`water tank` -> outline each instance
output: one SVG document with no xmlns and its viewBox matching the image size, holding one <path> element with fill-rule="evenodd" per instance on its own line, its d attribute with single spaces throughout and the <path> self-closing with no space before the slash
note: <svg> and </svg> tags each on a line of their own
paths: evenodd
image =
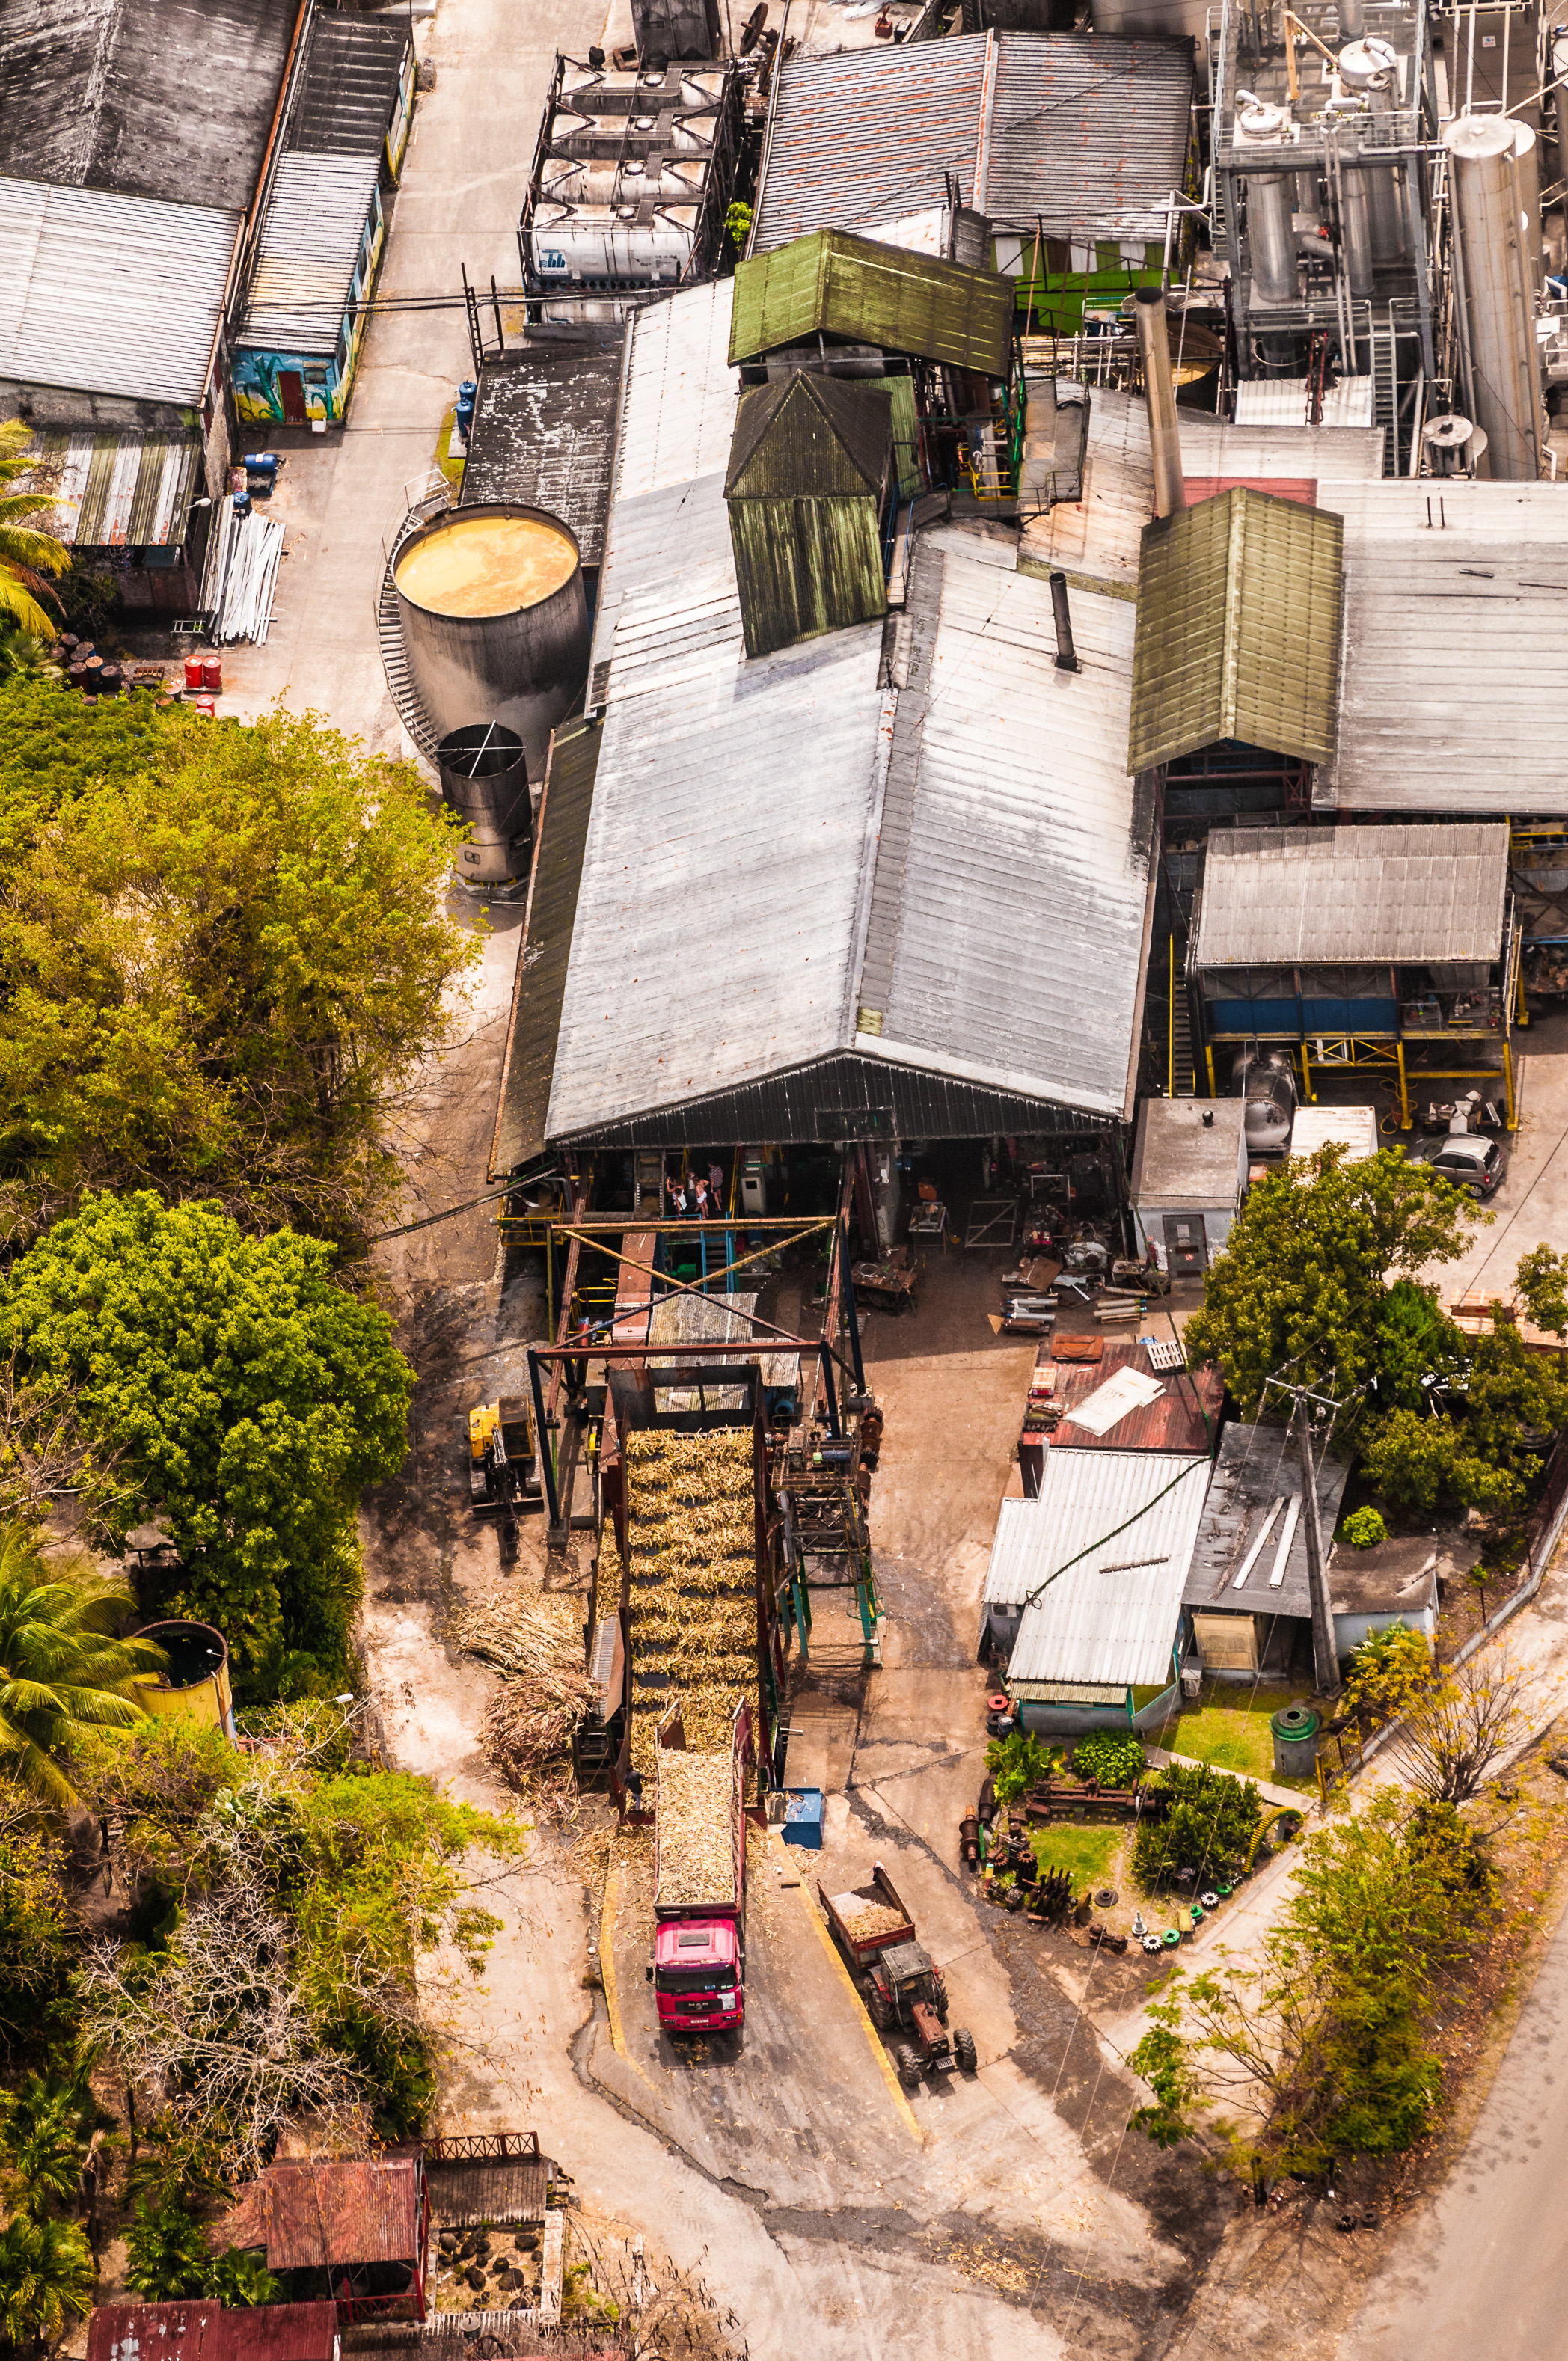
<svg viewBox="0 0 1568 2361">
<path fill-rule="evenodd" d="M 1311 1778 L 1315 1771 L 1321 1719 L 1315 1710 L 1302 1700 L 1277 1710 L 1270 1719 L 1275 1773 L 1277 1778 L 1302 1780 Z"/>
<path fill-rule="evenodd" d="M 541 199 L 524 230 L 534 273 L 544 288 L 583 282 L 621 286 L 674 286 L 696 269 L 696 247 L 703 208 L 694 204 L 656 204 L 647 209 L 631 201 L 614 204 L 556 202 Z"/>
<path fill-rule="evenodd" d="M 446 511 L 411 534 L 398 554 L 393 572 L 408 664 L 414 689 L 438 739 L 477 723 L 499 722 L 521 739 L 531 775 L 543 775 L 551 729 L 574 709 L 587 672 L 589 625 L 577 543 L 564 523 L 542 511 L 518 504 L 485 503 Z"/>
<path fill-rule="evenodd" d="M 135 1675 L 131 1685 L 135 1702 L 150 1719 L 184 1720 L 198 1727 L 220 1729 L 232 1741 L 236 1735 L 226 1642 L 216 1629 L 191 1620 L 178 1620 L 148 1624 L 135 1636 L 153 1642 L 166 1653 L 166 1668 L 155 1674 Z"/>
<path fill-rule="evenodd" d="M 471 829 L 470 840 L 459 849 L 455 866 L 461 883 L 487 886 L 510 883 L 527 873 L 532 837 L 532 809 L 526 758 L 521 738 L 512 730 L 493 722 L 468 725 L 444 737 L 435 752 L 444 802 Z"/>
<path fill-rule="evenodd" d="M 1456 291 L 1473 416 L 1488 439 L 1486 463 L 1493 478 L 1536 481 L 1541 471 L 1544 428 L 1534 305 L 1540 280 L 1539 173 L 1533 136 L 1511 119 L 1488 115 L 1460 116 L 1447 126 L 1442 137 L 1449 153 L 1450 191 L 1461 264 Z"/>
</svg>

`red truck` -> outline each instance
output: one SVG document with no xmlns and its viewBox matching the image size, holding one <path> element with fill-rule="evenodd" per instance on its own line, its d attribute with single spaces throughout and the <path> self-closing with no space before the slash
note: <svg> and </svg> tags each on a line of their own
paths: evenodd
<svg viewBox="0 0 1568 2361">
<path fill-rule="evenodd" d="M 688 1752 L 676 1707 L 657 1730 L 654 1879 L 655 1939 L 649 1969 L 661 2029 L 671 2034 L 738 2030 L 744 2017 L 746 1861 L 745 1778 L 753 1759 L 752 1717 L 744 1702 L 736 1708 L 728 1754 Z"/>
</svg>

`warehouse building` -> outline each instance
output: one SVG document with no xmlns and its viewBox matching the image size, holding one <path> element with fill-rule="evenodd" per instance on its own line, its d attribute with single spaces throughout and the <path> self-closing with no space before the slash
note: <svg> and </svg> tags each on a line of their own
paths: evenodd
<svg viewBox="0 0 1568 2361">
<path fill-rule="evenodd" d="M 1048 584 L 1017 570 L 1017 536 L 992 526 L 934 526 L 916 535 L 904 613 L 830 629 L 755 658 L 745 655 L 746 623 L 725 489 L 735 452 L 739 383 L 729 363 L 733 280 L 684 292 L 635 320 L 595 633 L 588 723 L 556 739 L 520 960 L 494 1158 L 498 1173 L 517 1170 L 548 1144 L 632 1148 L 718 1140 L 839 1143 L 1077 1131 L 1131 1119 L 1152 894 L 1153 798 L 1125 771 L 1134 614 L 1126 600 L 1084 593 L 1070 600 L 1076 669 L 1062 668 Z"/>
</svg>

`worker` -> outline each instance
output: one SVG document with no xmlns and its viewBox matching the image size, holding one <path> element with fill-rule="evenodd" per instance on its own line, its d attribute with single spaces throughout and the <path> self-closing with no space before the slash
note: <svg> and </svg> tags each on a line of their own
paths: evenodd
<svg viewBox="0 0 1568 2361">
<path fill-rule="evenodd" d="M 694 1183 L 695 1211 L 697 1219 L 705 1221 L 710 1218 L 710 1205 L 707 1183 L 701 1177 L 696 1177 Z"/>
<path fill-rule="evenodd" d="M 668 1194 L 670 1219 L 680 1220 L 685 1218 L 687 1208 L 685 1190 L 673 1176 L 667 1176 L 665 1184 Z"/>
<path fill-rule="evenodd" d="M 717 1160 L 710 1162 L 708 1170 L 708 1186 L 713 1206 L 715 1218 L 719 1218 L 722 1213 L 724 1191 L 724 1178 L 721 1165 Z"/>
</svg>

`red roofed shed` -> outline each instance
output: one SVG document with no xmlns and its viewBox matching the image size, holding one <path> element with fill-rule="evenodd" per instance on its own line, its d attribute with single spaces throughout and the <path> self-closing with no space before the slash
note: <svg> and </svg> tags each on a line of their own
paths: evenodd
<svg viewBox="0 0 1568 2361">
<path fill-rule="evenodd" d="M 228 2311 L 207 2300 L 140 2304 L 113 2304 L 94 2308 L 88 2323 L 88 2361 L 337 2361 L 340 2343 L 336 2307 L 332 2301 L 276 2305 Z"/>
<path fill-rule="evenodd" d="M 424 2318 L 430 2206 L 422 2162 L 416 2157 L 377 2161 L 323 2162 L 305 2159 L 277 2162 L 247 2189 L 214 2233 L 215 2245 L 263 2249 L 269 2270 L 282 2277 L 293 2295 L 332 2295 L 342 2321 L 381 2315 Z"/>
</svg>

